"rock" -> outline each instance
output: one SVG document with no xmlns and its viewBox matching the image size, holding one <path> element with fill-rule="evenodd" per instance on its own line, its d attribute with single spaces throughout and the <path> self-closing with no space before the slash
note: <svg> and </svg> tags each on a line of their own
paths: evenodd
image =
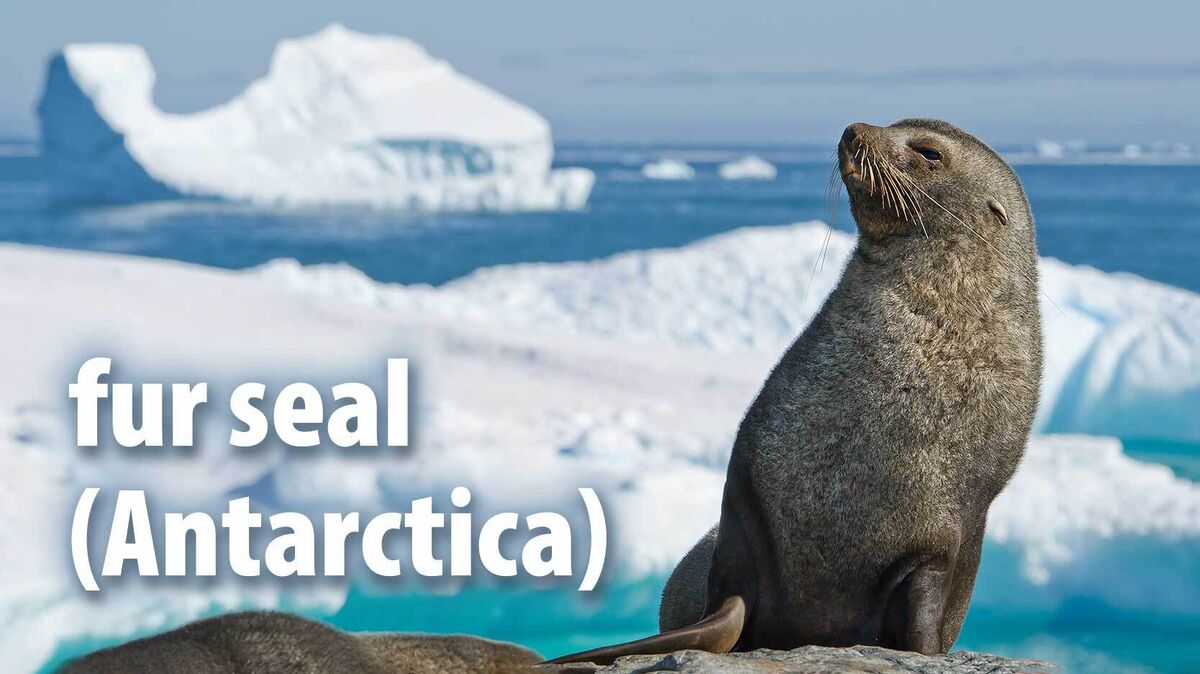
<svg viewBox="0 0 1200 674">
<path fill-rule="evenodd" d="M 751 652 L 720 655 L 696 651 L 681 651 L 665 655 L 631 656 L 618 659 L 615 664 L 607 666 L 584 664 L 541 666 L 538 670 L 566 674 L 641 674 L 651 672 L 684 672 L 690 674 L 909 674 L 1037 674 L 1055 670 L 1055 665 L 1039 661 L 1012 659 L 988 654 L 960 651 L 946 655 L 932 656 L 868 646 L 845 648 L 806 646 L 791 651 L 759 650 Z"/>
</svg>

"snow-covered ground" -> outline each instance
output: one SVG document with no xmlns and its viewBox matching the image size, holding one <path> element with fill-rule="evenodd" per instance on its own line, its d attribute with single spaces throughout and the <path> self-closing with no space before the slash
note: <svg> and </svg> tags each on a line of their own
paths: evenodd
<svg viewBox="0 0 1200 674">
<path fill-rule="evenodd" d="M 442 287 L 380 285 L 347 266 L 304 267 L 283 260 L 241 273 L 118 256 L 0 245 L 0 312 L 9 328 L 0 338 L 7 369 L 0 383 L 0 538 L 22 544 L 0 546 L 0 650 L 15 672 L 35 668 L 64 641 L 144 633 L 227 607 L 336 608 L 347 592 L 340 583 L 174 583 L 140 579 L 110 585 L 100 597 L 85 597 L 71 572 L 67 541 L 71 507 L 84 486 L 149 489 L 155 509 L 220 509 L 231 494 L 251 494 L 269 507 L 307 511 L 406 508 L 418 496 L 444 497 L 456 484 L 471 486 L 479 514 L 502 509 L 576 511 L 576 486 L 597 488 L 613 532 L 605 587 L 615 588 L 667 570 L 716 519 L 728 448 L 741 413 L 779 353 L 831 289 L 852 240 L 836 232 L 809 288 L 826 228 L 813 223 L 736 231 L 675 250 L 639 251 L 589 263 L 519 265 L 486 269 Z M 1200 387 L 1200 296 L 1126 276 L 1112 275 L 1047 260 L 1042 265 L 1045 290 L 1062 311 L 1046 303 L 1048 373 L 1040 429 L 1077 435 L 1036 435 L 1016 478 L 992 509 L 988 555 L 1006 560 L 980 579 L 976 605 L 1046 605 L 1086 595 L 1117 607 L 1195 615 L 1200 598 L 1193 561 L 1200 545 L 1200 487 L 1158 465 L 1131 460 L 1107 434 L 1200 442 L 1196 411 Z M 113 356 L 119 380 L 210 381 L 213 401 L 242 380 L 332 382 L 381 379 L 386 356 L 411 357 L 415 373 L 414 451 L 351 457 L 268 448 L 249 453 L 225 447 L 228 419 L 211 419 L 196 453 L 162 458 L 104 448 L 91 454 L 74 448 L 66 384 L 84 358 Z M 566 629 L 563 615 L 549 615 L 547 629 Z"/>
<path fill-rule="evenodd" d="M 267 75 L 225 104 L 192 114 L 166 114 L 153 103 L 154 69 L 141 46 L 122 44 L 73 44 L 52 58 L 39 108 L 43 149 L 59 197 L 77 200 L 136 201 L 179 194 L 283 205 L 340 204 L 426 210 L 537 210 L 582 208 L 595 178 L 586 168 L 551 169 L 553 146 L 548 122 L 536 112 L 455 71 L 449 64 L 431 57 L 421 46 L 405 38 L 357 33 L 335 24 L 313 35 L 282 42 L 275 48 Z"/>
</svg>

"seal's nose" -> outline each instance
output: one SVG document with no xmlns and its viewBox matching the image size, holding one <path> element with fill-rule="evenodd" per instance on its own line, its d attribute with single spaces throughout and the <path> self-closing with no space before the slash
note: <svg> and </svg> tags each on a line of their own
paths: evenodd
<svg viewBox="0 0 1200 674">
<path fill-rule="evenodd" d="M 855 143 L 868 126 L 863 123 L 855 123 L 847 126 L 842 135 L 841 141 L 847 151 L 852 153 L 855 148 Z"/>
</svg>

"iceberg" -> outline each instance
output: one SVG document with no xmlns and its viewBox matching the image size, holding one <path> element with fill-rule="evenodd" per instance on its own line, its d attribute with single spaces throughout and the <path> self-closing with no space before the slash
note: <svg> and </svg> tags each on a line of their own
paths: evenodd
<svg viewBox="0 0 1200 674">
<path fill-rule="evenodd" d="M 141 46 L 121 44 L 72 44 L 51 58 L 38 110 L 43 154 L 50 168 L 55 197 L 68 200 L 125 202 L 184 196 L 290 206 L 343 205 L 422 210 L 534 210 L 583 208 L 595 178 L 589 170 L 577 168 L 552 169 L 553 146 L 548 122 L 536 112 L 464 76 L 411 40 L 392 36 L 362 34 L 334 24 L 309 37 L 282 41 L 274 50 L 267 75 L 224 104 L 192 114 L 165 114 L 152 101 L 155 71 Z"/>
<path fill-rule="evenodd" d="M 718 169 L 719 176 L 725 180 L 775 180 L 777 176 L 777 170 L 774 165 L 759 157 L 751 155 L 740 159 L 721 164 Z"/>
<path fill-rule="evenodd" d="M 645 164 L 642 168 L 643 177 L 654 180 L 691 180 L 695 178 L 695 170 L 688 164 L 681 160 L 669 158 L 664 158 Z"/>
</svg>

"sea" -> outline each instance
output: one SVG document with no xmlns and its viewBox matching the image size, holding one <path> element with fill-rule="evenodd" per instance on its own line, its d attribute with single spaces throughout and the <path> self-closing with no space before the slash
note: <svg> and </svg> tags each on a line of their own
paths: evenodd
<svg viewBox="0 0 1200 674">
<path fill-rule="evenodd" d="M 294 258 L 303 263 L 347 263 L 380 282 L 442 284 L 483 267 L 511 263 L 591 260 L 630 250 L 679 246 L 736 228 L 822 220 L 841 230 L 854 231 L 844 198 L 830 197 L 827 188 L 833 165 L 831 146 L 670 145 L 563 143 L 556 149 L 556 165 L 589 167 L 598 178 L 587 207 L 579 212 L 420 214 L 354 209 L 289 209 L 186 199 L 134 204 L 63 204 L 51 202 L 45 167 L 32 140 L 0 139 L 0 241 L 165 258 L 232 269 L 248 268 L 278 258 Z M 1128 146 L 1091 148 L 1066 155 L 1030 145 L 997 148 L 1014 164 L 1033 206 L 1041 255 L 1110 272 L 1123 272 L 1200 293 L 1200 156 L 1177 150 L 1131 152 Z M 655 615 L 627 608 L 652 605 L 664 579 L 651 579 L 607 596 L 603 605 L 584 609 L 591 618 L 579 621 L 580 609 L 568 595 L 544 590 L 469 590 L 456 595 L 382 595 L 353 590 L 343 607 L 327 620 L 347 629 L 487 632 L 486 636 L 517 641 L 550 655 L 653 633 Z M 1200 608 L 1187 616 L 1121 612 L 1081 597 L 1050 610 L 999 611 L 981 607 L 971 612 L 956 648 L 1051 659 L 1066 665 L 1069 672 L 1200 672 Z M 1140 459 L 1162 463 L 1189 480 L 1200 480 L 1200 446 L 1152 443 L 1126 438 L 1126 451 Z M 774 180 L 723 180 L 717 171 L 721 163 L 751 155 L 763 158 L 779 170 Z M 641 172 L 644 164 L 664 158 L 686 161 L 696 172 L 692 180 L 651 180 Z M 519 616 L 548 611 L 563 613 L 562 631 L 537 631 Z M 63 644 L 61 658 L 81 652 L 96 644 Z M 492 617 L 498 610 L 515 617 L 500 631 Z M 1181 559 L 1200 574 L 1200 559 Z M 983 578 L 989 564 L 1001 564 L 985 554 Z"/>
<path fill-rule="evenodd" d="M 678 246 L 734 228 L 822 220 L 848 232 L 854 230 L 843 196 L 835 206 L 825 194 L 834 158 L 830 147 L 566 145 L 557 148 L 555 164 L 591 168 L 598 179 L 585 211 L 508 214 L 412 214 L 350 209 L 285 209 L 191 200 L 100 206 L 52 206 L 43 163 L 33 142 L 0 141 L 0 240 L 69 248 L 154 256 L 238 270 L 284 256 L 309 263 L 346 262 L 379 281 L 440 284 L 485 266 L 510 263 L 590 260 L 627 250 Z M 1009 152 L 1030 198 L 1037 224 L 1040 255 L 1111 271 L 1125 272 L 1200 292 L 1200 154 L 1163 153 L 1132 158 L 1102 146 L 1069 161 L 1040 159 L 1035 151 L 1015 147 Z M 761 157 L 778 167 L 777 179 L 769 181 L 727 181 L 717 175 L 720 163 L 750 155 Z M 649 180 L 642 175 L 642 165 L 665 157 L 685 161 L 695 169 L 694 180 Z"/>
</svg>

